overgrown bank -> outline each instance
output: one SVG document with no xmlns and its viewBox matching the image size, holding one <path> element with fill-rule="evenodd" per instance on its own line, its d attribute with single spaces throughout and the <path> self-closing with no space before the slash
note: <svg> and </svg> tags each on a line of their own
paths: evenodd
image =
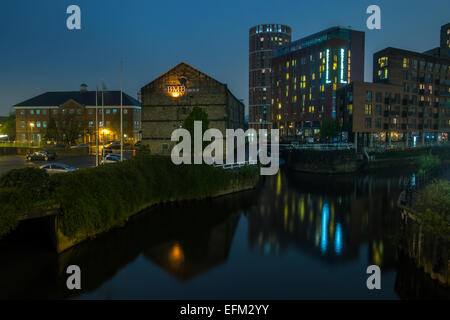
<svg viewBox="0 0 450 320">
<path fill-rule="evenodd" d="M 407 207 L 401 206 L 402 211 L 403 229 L 406 253 L 414 260 L 417 266 L 421 268 L 434 279 L 438 280 L 445 285 L 450 286 L 450 184 L 446 181 L 437 181 L 425 187 L 416 200 L 413 202 L 411 207 Z"/>
<path fill-rule="evenodd" d="M 121 163 L 50 176 L 41 170 L 33 168 L 13 170 L 0 177 L 0 236 L 14 229 L 23 213 L 38 207 L 47 210 L 53 207 L 60 207 L 57 222 L 60 237 L 63 241 L 62 248 L 72 245 L 90 237 L 124 223 L 128 217 L 151 205 L 165 202 L 208 198 L 247 189 L 253 188 L 259 179 L 259 168 L 249 166 L 239 170 L 225 170 L 205 165 L 187 165 L 175 166 L 167 157 L 140 157 L 135 159 Z"/>
<path fill-rule="evenodd" d="M 397 149 L 385 150 L 381 152 L 368 152 L 369 156 L 374 160 L 371 160 L 368 167 L 373 169 L 380 168 L 396 166 L 402 166 L 409 165 L 416 166 L 418 161 L 425 156 L 432 155 L 437 158 L 442 162 L 450 162 L 450 146 L 436 146 L 432 147 L 421 147 L 415 148 Z"/>
</svg>

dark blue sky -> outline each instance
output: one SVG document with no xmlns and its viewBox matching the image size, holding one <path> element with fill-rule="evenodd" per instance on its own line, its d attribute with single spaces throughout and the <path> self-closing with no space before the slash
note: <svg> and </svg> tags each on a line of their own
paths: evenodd
<svg viewBox="0 0 450 320">
<path fill-rule="evenodd" d="M 120 57 L 124 58 L 124 90 L 134 97 L 140 88 L 179 62 L 184 61 L 222 82 L 227 83 L 236 97 L 248 100 L 248 29 L 254 25 L 264 23 L 277 23 L 292 26 L 293 40 L 335 25 L 350 26 L 356 30 L 366 31 L 366 80 L 371 80 L 373 53 L 388 46 L 393 46 L 411 50 L 422 51 L 439 46 L 440 25 L 450 22 L 450 0 L 373 0 L 269 1 L 257 0 L 164 1 L 142 0 L 114 1 L 82 0 L 2 0 L 0 6 L 0 115 L 7 114 L 13 105 L 46 91 L 78 90 L 79 84 L 85 82 L 92 91 L 103 77 L 108 89 L 119 89 Z M 66 27 L 66 8 L 73 3 L 81 7 L 82 31 L 69 31 Z M 372 4 L 378 4 L 382 11 L 382 30 L 372 31 L 366 28 L 366 8 Z"/>
</svg>

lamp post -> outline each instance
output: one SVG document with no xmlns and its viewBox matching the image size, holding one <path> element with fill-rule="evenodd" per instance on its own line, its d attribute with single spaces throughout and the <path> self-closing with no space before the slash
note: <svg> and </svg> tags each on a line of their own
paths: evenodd
<svg viewBox="0 0 450 320">
<path fill-rule="evenodd" d="M 30 136 L 31 140 L 31 146 L 33 146 L 33 140 L 34 142 L 33 135 L 33 129 L 35 125 L 33 122 L 30 122 L 29 127 L 30 125 L 31 131 L 31 138 Z"/>
<path fill-rule="evenodd" d="M 123 88 L 122 80 L 122 76 L 123 62 L 121 57 L 120 72 L 120 161 L 123 161 L 123 92 L 122 94 L 123 91 L 122 86 Z"/>
<path fill-rule="evenodd" d="M 104 119 L 104 90 L 105 88 L 103 80 L 102 81 L 102 130 L 105 126 Z M 102 131 L 102 160 L 104 160 L 104 149 L 105 139 L 104 130 L 103 129 Z"/>
<path fill-rule="evenodd" d="M 98 129 L 99 131 L 98 120 L 98 85 L 96 85 L 96 97 L 95 102 L 96 100 L 96 106 L 95 110 L 96 114 L 95 120 L 96 126 L 96 162 L 96 166 L 100 165 L 99 164 L 99 145 L 98 141 L 99 135 Z"/>
</svg>

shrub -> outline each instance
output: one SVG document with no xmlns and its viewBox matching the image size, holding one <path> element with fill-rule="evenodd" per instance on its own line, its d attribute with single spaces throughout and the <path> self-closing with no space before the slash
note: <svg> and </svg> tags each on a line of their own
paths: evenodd
<svg viewBox="0 0 450 320">
<path fill-rule="evenodd" d="M 420 195 L 413 205 L 414 210 L 418 213 L 417 216 L 419 223 L 422 225 L 424 232 L 431 233 L 443 237 L 450 238 L 450 184 L 445 181 L 438 181 L 429 185 L 428 185 Z"/>
<path fill-rule="evenodd" d="M 74 238 L 80 231 L 89 233 L 98 230 L 107 230 L 125 221 L 129 215 L 138 211 L 149 205 L 170 201 L 205 198 L 213 196 L 222 190 L 227 189 L 239 184 L 255 183 L 259 176 L 259 171 L 255 168 L 245 168 L 235 171 L 225 170 L 205 165 L 184 165 L 176 166 L 166 157 L 142 157 L 116 164 L 82 170 L 65 174 L 54 175 L 50 177 L 51 184 L 56 202 L 60 204 L 62 216 L 60 220 L 63 233 Z"/>
<path fill-rule="evenodd" d="M 441 161 L 438 157 L 433 155 L 431 151 L 427 154 L 422 155 L 418 158 L 417 162 L 419 166 L 419 174 L 423 174 L 428 170 L 430 170 L 440 165 Z"/>
<path fill-rule="evenodd" d="M 0 237 L 8 233 L 17 226 L 19 219 L 19 215 L 28 211 L 37 205 L 42 205 L 47 202 L 50 194 L 50 190 L 49 177 L 45 170 L 34 168 L 24 168 L 11 170 L 0 177 Z"/>
</svg>

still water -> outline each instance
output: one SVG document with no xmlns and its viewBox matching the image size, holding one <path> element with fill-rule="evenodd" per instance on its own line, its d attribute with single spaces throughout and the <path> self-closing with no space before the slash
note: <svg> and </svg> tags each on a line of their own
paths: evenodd
<svg viewBox="0 0 450 320">
<path fill-rule="evenodd" d="M 400 227 L 399 211 L 396 203 L 405 179 L 412 179 L 412 169 L 380 171 L 353 176 L 322 176 L 302 174 L 282 169 L 277 176 L 265 177 L 257 189 L 211 200 L 165 205 L 150 209 L 132 218 L 127 225 L 84 243 L 58 256 L 52 250 L 47 239 L 40 234 L 29 234 L 37 228 L 24 224 L 17 232 L 0 242 L 0 298 L 138 299 L 388 299 L 411 298 L 450 298 L 449 290 L 440 287 L 417 270 L 408 260 L 398 254 L 397 246 Z M 71 292 L 66 289 L 66 267 L 73 264 L 79 265 L 82 272 L 82 291 Z M 373 264 L 380 265 L 382 273 L 382 290 L 371 291 L 366 288 L 366 267 Z M 32 223 L 45 225 L 42 221 Z"/>
</svg>

